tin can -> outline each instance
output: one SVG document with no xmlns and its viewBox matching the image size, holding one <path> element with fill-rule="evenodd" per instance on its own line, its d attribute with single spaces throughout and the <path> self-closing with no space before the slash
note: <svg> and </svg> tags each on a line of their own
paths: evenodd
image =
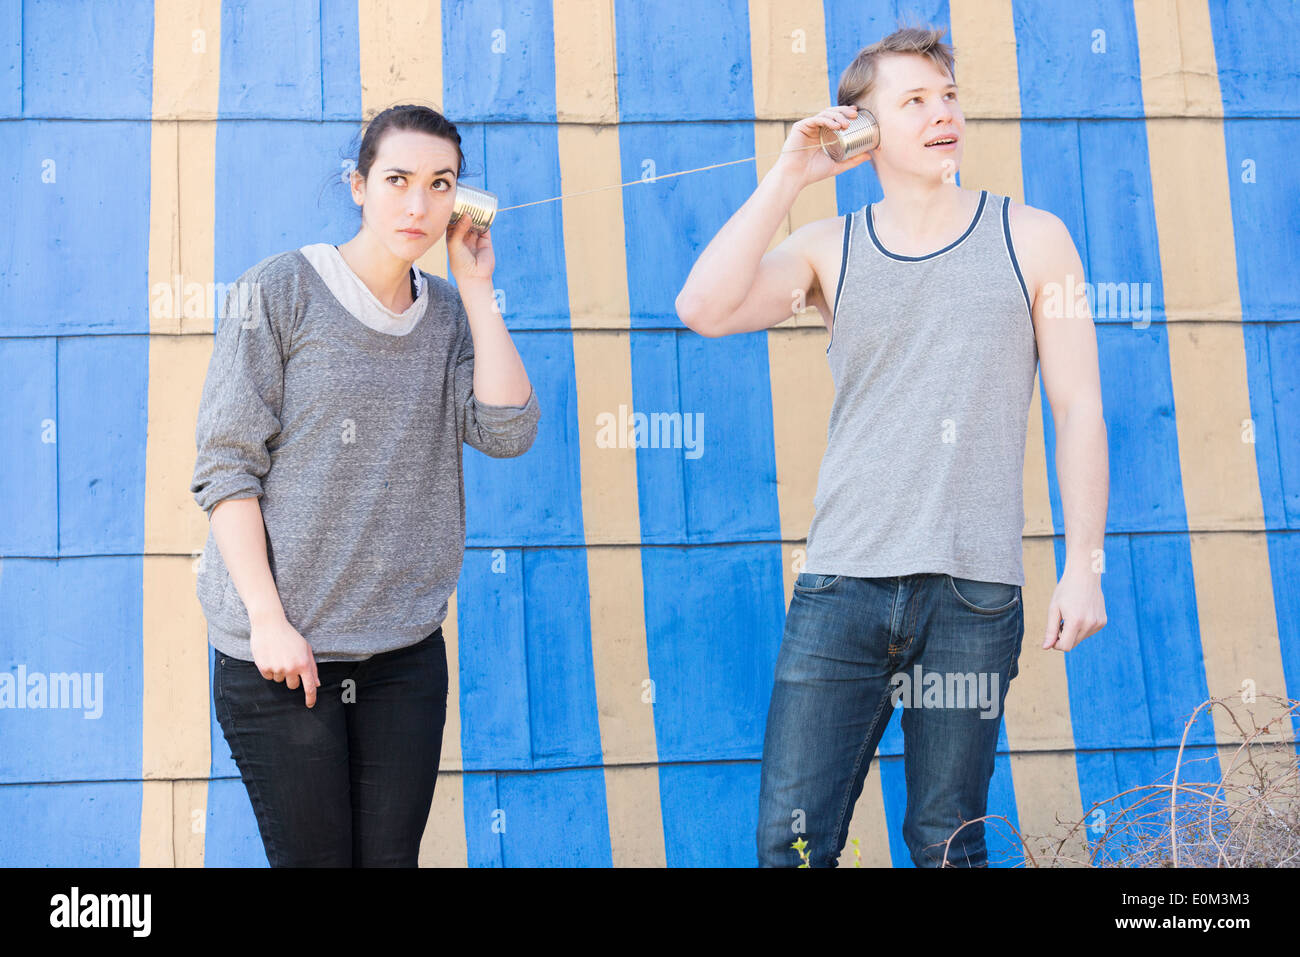
<svg viewBox="0 0 1300 957">
<path fill-rule="evenodd" d="M 865 110 L 859 109 L 858 114 L 847 128 L 830 130 L 825 128 L 819 128 L 819 136 L 823 152 L 834 161 L 841 162 L 877 148 L 879 144 L 879 129 L 873 115 Z"/>
<path fill-rule="evenodd" d="M 490 228 L 498 208 L 498 198 L 492 193 L 459 183 L 453 211 L 448 223 L 449 228 L 455 225 L 462 215 L 469 215 L 471 222 L 471 230 L 480 233 L 486 232 Z"/>
</svg>

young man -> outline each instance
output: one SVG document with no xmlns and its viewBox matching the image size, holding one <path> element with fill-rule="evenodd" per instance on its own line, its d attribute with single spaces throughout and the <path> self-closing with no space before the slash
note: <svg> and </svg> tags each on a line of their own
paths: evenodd
<svg viewBox="0 0 1300 957">
<path fill-rule="evenodd" d="M 757 840 L 760 866 L 797 866 L 805 849 L 812 866 L 837 866 L 852 812 L 894 702 L 902 704 L 907 801 L 903 835 L 916 866 L 987 866 L 983 823 L 960 826 L 985 814 L 1003 702 L 1017 664 L 1024 628 L 1022 601 L 1023 469 L 1027 414 L 1039 360 L 1056 427 L 1058 474 L 1066 528 L 1067 564 L 1052 598 L 1042 647 L 1066 651 L 1106 624 L 1099 572 L 1107 502 L 1107 453 L 1093 324 L 1087 311 L 1055 308 L 1084 272 L 1070 235 L 1057 216 L 956 184 L 966 125 L 957 101 L 953 57 L 939 30 L 908 27 L 861 51 L 840 78 L 838 105 L 795 124 L 777 164 L 701 254 L 676 301 L 686 326 L 708 337 L 765 329 L 788 317 L 799 290 L 819 309 L 831 333 L 827 356 L 836 389 L 803 570 L 797 577 L 778 659 L 764 745 Z M 879 147 L 870 153 L 885 199 L 848 215 L 807 224 L 764 253 L 802 187 L 866 162 L 867 154 L 837 163 L 817 148 L 819 129 L 846 128 L 860 108 L 870 110 L 880 127 Z"/>
</svg>

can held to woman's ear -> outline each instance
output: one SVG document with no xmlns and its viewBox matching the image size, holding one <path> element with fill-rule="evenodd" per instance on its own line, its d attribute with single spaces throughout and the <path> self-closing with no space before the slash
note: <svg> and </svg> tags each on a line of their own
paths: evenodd
<svg viewBox="0 0 1300 957">
<path fill-rule="evenodd" d="M 498 208 L 498 198 L 492 193 L 458 183 L 453 211 L 448 223 L 449 227 L 454 226 L 462 215 L 468 215 L 471 221 L 471 230 L 480 233 L 486 232 L 492 224 Z"/>
<path fill-rule="evenodd" d="M 855 157 L 866 151 L 875 150 L 879 145 L 879 128 L 871 112 L 859 108 L 857 116 L 847 128 L 831 130 L 819 127 L 819 136 L 823 152 L 834 161 L 839 162 Z"/>
</svg>

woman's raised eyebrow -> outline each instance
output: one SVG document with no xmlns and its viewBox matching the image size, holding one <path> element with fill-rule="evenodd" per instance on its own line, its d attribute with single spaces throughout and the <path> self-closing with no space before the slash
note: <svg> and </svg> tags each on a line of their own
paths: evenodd
<svg viewBox="0 0 1300 957">
<path fill-rule="evenodd" d="M 385 171 L 404 175 L 412 175 L 412 171 L 400 168 L 390 167 Z M 455 174 L 454 171 L 449 168 L 445 168 L 435 172 L 434 175 L 451 174 L 454 178 Z"/>
</svg>

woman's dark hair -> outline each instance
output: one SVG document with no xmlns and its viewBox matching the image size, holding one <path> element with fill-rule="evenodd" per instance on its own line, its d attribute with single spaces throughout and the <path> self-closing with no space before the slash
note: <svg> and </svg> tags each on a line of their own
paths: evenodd
<svg viewBox="0 0 1300 957">
<path fill-rule="evenodd" d="M 454 124 L 439 112 L 424 106 L 407 104 L 390 107 L 376 115 L 368 124 L 361 142 L 355 166 L 363 179 L 367 178 L 382 138 L 389 130 L 406 130 L 422 132 L 446 139 L 455 144 L 458 156 L 457 179 L 461 176 L 465 160 L 461 145 L 461 138 Z"/>
</svg>

